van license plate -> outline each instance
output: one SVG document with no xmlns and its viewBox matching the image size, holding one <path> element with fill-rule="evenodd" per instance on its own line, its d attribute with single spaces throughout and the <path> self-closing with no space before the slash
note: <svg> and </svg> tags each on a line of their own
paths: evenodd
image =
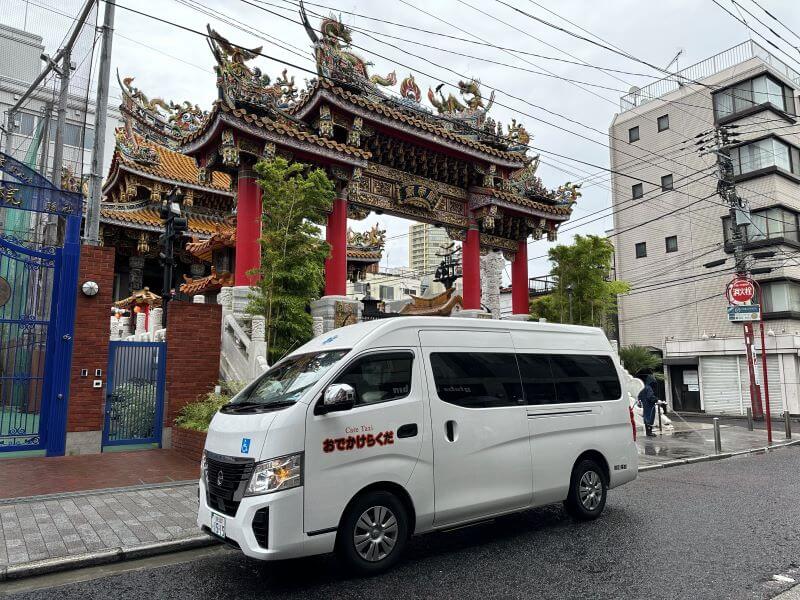
<svg viewBox="0 0 800 600">
<path fill-rule="evenodd" d="M 212 512 L 211 519 L 211 529 L 214 534 L 222 538 L 226 538 L 225 529 L 225 517 L 220 515 L 214 514 Z"/>
</svg>

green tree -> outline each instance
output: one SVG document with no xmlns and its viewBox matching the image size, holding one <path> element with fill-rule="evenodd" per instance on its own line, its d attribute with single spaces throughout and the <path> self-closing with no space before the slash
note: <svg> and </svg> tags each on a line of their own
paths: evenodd
<svg viewBox="0 0 800 600">
<path fill-rule="evenodd" d="M 570 323 L 603 327 L 610 335 L 612 327 L 612 318 L 617 309 L 617 295 L 625 293 L 629 290 L 629 284 L 611 279 L 612 269 L 613 246 L 607 238 L 593 235 L 583 236 L 577 235 L 571 245 L 559 245 L 550 249 L 548 254 L 552 267 L 550 272 L 555 281 L 555 287 L 551 293 L 536 299 L 531 303 L 531 315 L 536 318 L 545 318 L 550 322 Z M 570 320 L 570 303 L 572 307 L 572 317 Z"/>
<path fill-rule="evenodd" d="M 639 345 L 630 345 L 619 350 L 620 359 L 626 369 L 631 375 L 636 376 L 646 372 L 652 372 L 657 379 L 662 379 L 663 375 L 660 373 L 662 366 L 662 359 L 647 348 Z"/>
<path fill-rule="evenodd" d="M 308 303 L 319 295 L 324 283 L 324 262 L 329 252 L 329 245 L 321 239 L 321 229 L 331 208 L 335 193 L 334 185 L 322 170 L 298 163 L 291 163 L 279 157 L 271 161 L 260 161 L 256 166 L 264 204 L 261 244 L 261 259 L 260 280 L 256 291 L 251 297 L 250 312 L 264 315 L 266 323 L 266 338 L 270 362 L 277 360 L 287 352 L 309 340 L 312 335 L 312 319 L 307 310 Z"/>
</svg>

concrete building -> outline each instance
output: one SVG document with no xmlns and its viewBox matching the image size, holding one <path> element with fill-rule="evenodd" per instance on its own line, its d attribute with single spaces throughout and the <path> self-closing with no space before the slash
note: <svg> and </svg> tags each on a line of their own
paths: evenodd
<svg viewBox="0 0 800 600">
<path fill-rule="evenodd" d="M 384 268 L 377 272 L 367 272 L 362 280 L 355 282 L 348 281 L 347 288 L 347 296 L 354 299 L 361 300 L 366 294 L 368 284 L 371 297 L 381 300 L 391 307 L 393 302 L 402 300 L 409 301 L 412 296 L 430 295 L 440 293 L 444 291 L 442 284 L 433 281 L 431 276 L 420 278 L 417 273 L 406 268 Z"/>
<path fill-rule="evenodd" d="M 436 253 L 442 245 L 451 242 L 444 229 L 425 223 L 409 225 L 409 265 L 411 270 L 421 275 L 433 273 L 443 259 Z"/>
<path fill-rule="evenodd" d="M 57 113 L 58 82 L 56 76 L 54 82 L 48 77 L 15 115 L 15 121 L 10 137 L 3 131 L 1 150 L 24 162 L 30 159 L 34 161 L 33 166 L 51 178 Z M 17 101 L 41 71 L 44 64 L 41 58 L 43 51 L 53 55 L 57 49 L 45 48 L 41 36 L 0 24 L 0 109 L 4 129 L 9 130 L 8 111 Z M 75 175 L 88 175 L 91 167 L 91 151 L 94 138 L 94 110 L 93 95 L 87 100 L 86 87 L 89 81 L 83 81 L 78 73 L 71 84 L 64 138 L 64 163 Z M 114 149 L 114 128 L 120 125 L 120 118 L 117 110 L 110 110 L 106 139 L 104 165 L 108 165 Z M 41 150 L 34 156 L 29 156 L 32 145 L 39 135 L 48 148 L 46 162 L 42 158 Z M 41 131 L 41 126 L 49 104 L 52 108 L 50 125 Z"/>
<path fill-rule="evenodd" d="M 800 210 L 800 129 L 797 125 L 799 74 L 756 43 L 748 41 L 645 87 L 635 88 L 621 99 L 621 110 L 610 127 L 611 169 L 617 172 L 613 179 L 615 265 L 619 279 L 630 282 L 631 292 L 620 298 L 619 324 L 621 345 L 641 344 L 664 354 L 667 399 L 676 410 L 742 415 L 750 404 L 748 368 L 746 364 L 742 325 L 727 322 L 725 290 L 734 273 L 727 205 L 716 194 L 716 156 L 698 156 L 695 136 L 722 124 L 737 124 L 738 139 L 732 152 L 738 194 L 750 203 L 753 223 L 747 227 L 747 251 L 775 251 L 775 258 L 749 259 L 753 266 L 772 269 L 769 273 L 756 276 L 763 289 L 763 312 L 767 343 L 770 402 L 773 414 L 786 410 L 800 414 L 798 354 L 800 350 L 800 275 L 798 217 Z M 723 263 L 706 269 L 705 264 L 724 259 Z"/>
</svg>

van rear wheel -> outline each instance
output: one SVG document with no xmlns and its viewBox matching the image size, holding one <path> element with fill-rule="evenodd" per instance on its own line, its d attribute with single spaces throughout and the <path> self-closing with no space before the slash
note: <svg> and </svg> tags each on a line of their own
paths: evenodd
<svg viewBox="0 0 800 600">
<path fill-rule="evenodd" d="M 580 520 L 592 520 L 598 518 L 602 512 L 606 502 L 608 487 L 608 482 L 603 469 L 593 459 L 583 459 L 573 468 L 568 496 L 564 503 L 565 508 L 570 515 Z"/>
<path fill-rule="evenodd" d="M 381 572 L 393 566 L 399 559 L 408 538 L 408 518 L 406 509 L 402 503 L 395 495 L 385 491 L 372 491 L 360 496 L 348 507 L 340 525 L 337 536 L 337 554 L 352 569 L 360 573 L 369 574 Z"/>
</svg>

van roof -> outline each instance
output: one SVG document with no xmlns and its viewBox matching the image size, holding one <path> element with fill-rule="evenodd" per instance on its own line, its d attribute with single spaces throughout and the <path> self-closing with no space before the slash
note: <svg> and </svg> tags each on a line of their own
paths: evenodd
<svg viewBox="0 0 800 600">
<path fill-rule="evenodd" d="M 404 330 L 456 330 L 509 331 L 513 333 L 531 333 L 567 335 L 574 341 L 580 340 L 579 346 L 589 346 L 604 350 L 611 350 L 610 345 L 603 331 L 595 327 L 526 321 L 469 318 L 417 316 L 405 316 L 367 321 L 335 329 L 315 338 L 290 354 L 295 355 L 324 350 L 347 349 L 373 345 L 377 346 L 402 345 L 398 342 L 392 343 L 390 338 L 395 338 L 394 334 Z M 379 339 L 382 343 L 376 344 Z"/>
</svg>

